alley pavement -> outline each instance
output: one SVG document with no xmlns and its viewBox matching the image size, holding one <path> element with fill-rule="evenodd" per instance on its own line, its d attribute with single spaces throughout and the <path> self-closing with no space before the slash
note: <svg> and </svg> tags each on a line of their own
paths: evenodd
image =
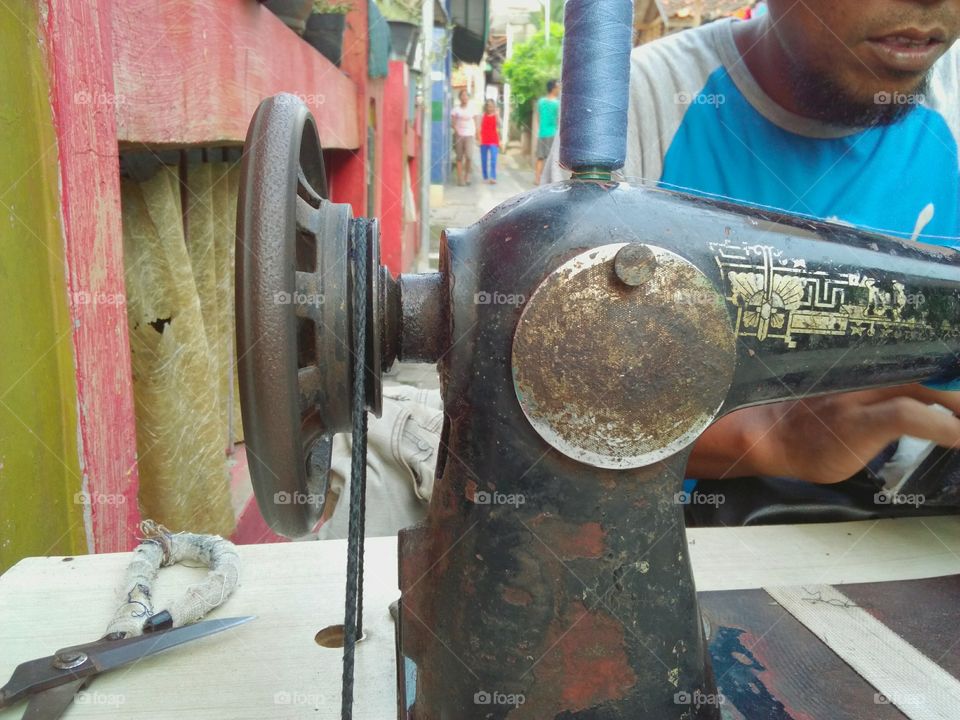
<svg viewBox="0 0 960 720">
<path fill-rule="evenodd" d="M 510 146 L 506 152 L 502 152 L 498 160 L 498 183 L 491 185 L 483 182 L 480 164 L 479 150 L 475 151 L 471 185 L 457 186 L 455 169 L 451 171 L 450 180 L 444 187 L 443 203 L 431 208 L 430 220 L 431 232 L 431 245 L 429 257 L 429 271 L 435 271 L 438 267 L 440 234 L 444 228 L 459 228 L 469 226 L 476 222 L 485 214 L 503 202 L 520 193 L 533 188 L 533 170 L 527 159 L 522 156 L 516 146 Z M 394 381 L 428 389 L 440 387 L 436 366 L 431 364 L 418 364 L 398 363 L 387 375 Z"/>
<path fill-rule="evenodd" d="M 455 169 L 451 170 L 449 182 L 445 185 L 442 205 L 431 208 L 430 226 L 431 230 L 430 269 L 436 269 L 439 250 L 439 236 L 442 229 L 466 227 L 476 222 L 485 214 L 506 200 L 533 187 L 533 171 L 528 160 L 521 155 L 517 146 L 509 146 L 507 152 L 501 152 L 498 161 L 498 182 L 492 185 L 484 183 L 481 172 L 479 151 L 475 149 L 471 183 L 464 186 L 457 186 Z"/>
</svg>

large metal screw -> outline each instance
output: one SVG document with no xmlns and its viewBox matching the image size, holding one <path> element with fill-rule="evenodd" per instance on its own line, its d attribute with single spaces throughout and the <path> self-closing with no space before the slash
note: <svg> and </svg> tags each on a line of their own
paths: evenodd
<svg viewBox="0 0 960 720">
<path fill-rule="evenodd" d="M 621 248 L 617 253 L 614 259 L 614 271 L 621 282 L 630 287 L 638 287 L 646 283 L 653 278 L 657 264 L 655 255 L 647 245 L 639 243 L 630 243 Z"/>
<path fill-rule="evenodd" d="M 88 656 L 84 653 L 79 651 L 68 651 L 55 656 L 52 664 L 59 669 L 73 669 L 83 664 L 88 660 Z"/>
</svg>

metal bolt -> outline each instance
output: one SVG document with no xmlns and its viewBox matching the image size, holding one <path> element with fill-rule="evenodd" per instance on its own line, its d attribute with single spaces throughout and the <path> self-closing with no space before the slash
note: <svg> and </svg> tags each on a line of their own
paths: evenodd
<svg viewBox="0 0 960 720">
<path fill-rule="evenodd" d="M 85 663 L 89 659 L 85 653 L 77 651 L 70 651 L 56 655 L 52 663 L 56 668 L 63 669 L 70 669 L 75 668 Z"/>
<path fill-rule="evenodd" d="M 653 278 L 657 265 L 655 255 L 647 245 L 639 243 L 630 243 L 621 248 L 617 253 L 614 259 L 614 270 L 620 281 L 631 287 L 639 287 Z"/>
</svg>

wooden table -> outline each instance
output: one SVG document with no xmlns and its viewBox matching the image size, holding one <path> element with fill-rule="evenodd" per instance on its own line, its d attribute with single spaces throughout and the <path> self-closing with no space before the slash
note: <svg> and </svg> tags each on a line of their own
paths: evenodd
<svg viewBox="0 0 960 720">
<path fill-rule="evenodd" d="M 70 708 L 65 718 L 107 717 L 143 720 L 176 718 L 237 720 L 273 718 L 332 720 L 339 718 L 341 650 L 320 647 L 313 638 L 321 628 L 342 622 L 346 547 L 343 541 L 240 546 L 243 564 L 240 587 L 216 616 L 257 615 L 256 621 L 96 678 L 81 701 Z M 919 578 L 960 573 L 960 517 L 942 517 L 829 524 L 690 530 L 689 540 L 698 590 L 719 590 L 806 584 L 836 584 Z M 121 553 L 74 557 L 39 557 L 24 559 L 0 578 L 0 682 L 5 682 L 18 662 L 46 655 L 65 645 L 93 640 L 101 635 L 116 603 L 115 589 L 129 556 Z M 389 720 L 395 717 L 394 629 L 387 607 L 398 595 L 395 538 L 368 539 L 366 555 L 366 640 L 358 646 L 356 720 Z M 164 569 L 155 588 L 157 609 L 204 573 L 199 569 L 175 567 Z M 0 720 L 21 717 L 25 704 L 0 712 Z"/>
</svg>

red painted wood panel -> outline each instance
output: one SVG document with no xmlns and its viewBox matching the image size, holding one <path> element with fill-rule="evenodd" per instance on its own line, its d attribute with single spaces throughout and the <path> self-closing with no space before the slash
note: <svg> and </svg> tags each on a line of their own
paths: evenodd
<svg viewBox="0 0 960 720">
<path fill-rule="evenodd" d="M 356 150 L 339 153 L 332 153 L 327 168 L 329 179 L 331 199 L 336 202 L 343 202 L 351 204 L 355 216 L 367 216 L 367 180 L 366 176 L 367 148 L 366 138 L 368 107 L 368 61 L 369 53 L 368 10 L 366 0 L 353 0 L 355 8 L 347 14 L 342 53 L 341 70 L 355 83 L 356 95 L 352 103 L 344 102 L 343 109 L 346 113 L 352 106 L 354 113 L 354 127 L 360 142 L 354 146 Z"/>
<path fill-rule="evenodd" d="M 292 92 L 306 101 L 316 119 L 324 148 L 359 148 L 357 84 L 289 29 L 267 9 L 253 0 L 125 0 L 113 3 L 112 17 L 114 86 L 108 91 L 116 97 L 117 132 L 120 142 L 154 146 L 243 142 L 251 116 L 262 98 L 281 92 Z M 366 20 L 366 3 L 360 2 L 364 25 Z M 101 24 L 112 16 L 101 14 Z"/>
<path fill-rule="evenodd" d="M 76 370 L 79 437 L 84 480 L 91 496 L 104 499 L 85 507 L 89 546 L 97 553 L 130 549 L 136 542 L 135 528 L 138 522 L 136 440 L 125 295 L 116 126 L 112 100 L 114 91 L 110 24 L 111 0 L 50 0 L 44 30 L 50 68 L 51 97 L 59 154 L 60 210 L 62 218 Z"/>
<path fill-rule="evenodd" d="M 379 178 L 382 261 L 395 275 L 408 268 L 403 268 L 403 175 L 406 170 L 407 162 L 405 143 L 407 123 L 407 66 L 405 62 L 391 60 L 383 94 L 383 126 L 381 135 L 392 141 L 382 143 L 381 164 Z"/>
</svg>

